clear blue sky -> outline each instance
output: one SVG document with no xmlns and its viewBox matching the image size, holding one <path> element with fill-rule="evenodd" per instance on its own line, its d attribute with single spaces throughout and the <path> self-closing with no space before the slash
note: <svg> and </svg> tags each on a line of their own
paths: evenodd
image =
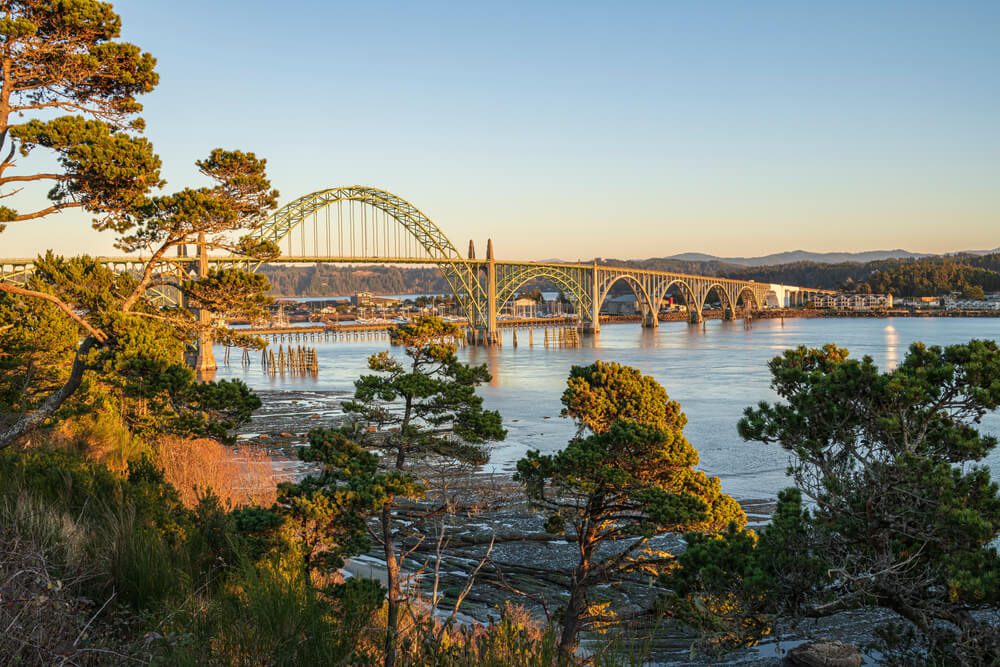
<svg viewBox="0 0 1000 667">
<path fill-rule="evenodd" d="M 1000 247 L 1000 2 L 500 2 L 496 3 L 134 0 L 115 3 L 124 20 L 124 36 L 157 56 L 162 85 L 145 99 L 149 135 L 162 156 L 169 185 L 177 188 L 198 182 L 192 163 L 215 146 L 248 149 L 266 157 L 283 202 L 322 187 L 362 183 L 388 189 L 421 207 L 460 246 L 492 236 L 499 256 L 510 258 L 649 257 L 694 250 L 723 255 L 754 255 L 789 249 L 852 250 L 899 247 L 934 252 Z M 108 249 L 111 244 L 72 215 L 55 222 L 27 223 L 0 236 L 3 254 L 29 254 L 45 243 L 63 251 Z"/>
</svg>

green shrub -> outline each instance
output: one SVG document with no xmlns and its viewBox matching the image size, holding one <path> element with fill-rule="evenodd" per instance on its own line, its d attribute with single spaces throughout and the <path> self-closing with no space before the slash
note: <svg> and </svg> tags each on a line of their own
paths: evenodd
<svg viewBox="0 0 1000 667">
<path fill-rule="evenodd" d="M 104 527 L 107 531 L 106 570 L 111 588 L 119 600 L 127 603 L 137 610 L 157 610 L 172 594 L 181 595 L 189 588 L 189 578 L 184 568 L 183 552 L 172 548 L 155 528 L 143 525 L 141 518 L 137 517 L 134 505 L 117 508 Z"/>
<path fill-rule="evenodd" d="M 347 608 L 319 594 L 306 580 L 299 567 L 284 567 L 277 563 L 250 564 L 245 562 L 231 580 L 229 591 L 184 621 L 176 630 L 194 629 L 185 641 L 169 650 L 164 657 L 165 664 L 192 665 L 210 663 L 233 665 L 325 665 L 344 664 L 354 653 L 358 630 L 354 621 L 367 619 L 372 610 L 371 596 L 358 596 L 357 586 L 352 584 L 346 598 L 352 608 Z"/>
</svg>

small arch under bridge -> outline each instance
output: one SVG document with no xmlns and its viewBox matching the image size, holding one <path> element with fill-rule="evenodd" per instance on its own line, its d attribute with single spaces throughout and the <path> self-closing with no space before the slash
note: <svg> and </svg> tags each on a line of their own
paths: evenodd
<svg viewBox="0 0 1000 667">
<path fill-rule="evenodd" d="M 611 265 L 595 260 L 589 263 L 510 261 L 496 259 L 490 241 L 484 258 L 476 258 L 472 243 L 464 255 L 429 217 L 409 202 L 385 190 L 366 186 L 348 186 L 321 190 L 302 196 L 279 209 L 255 234 L 278 244 L 283 253 L 273 263 L 429 265 L 439 267 L 471 324 L 480 331 L 480 340 L 496 342 L 498 314 L 526 284 L 544 281 L 557 286 L 574 306 L 582 331 L 599 332 L 601 308 L 607 298 L 623 284 L 634 293 L 645 326 L 658 326 L 658 312 L 672 293 L 683 299 L 692 322 L 700 322 L 709 299 L 716 298 L 726 318 L 735 318 L 739 312 L 806 302 L 810 295 L 828 292 L 821 290 Z M 32 259 L 0 259 L 0 280 L 22 281 L 32 271 Z M 141 256 L 99 258 L 120 270 L 134 270 L 142 265 Z M 209 256 L 209 264 L 260 268 L 239 257 Z M 192 270 L 199 258 L 186 254 L 172 259 L 179 276 Z"/>
</svg>

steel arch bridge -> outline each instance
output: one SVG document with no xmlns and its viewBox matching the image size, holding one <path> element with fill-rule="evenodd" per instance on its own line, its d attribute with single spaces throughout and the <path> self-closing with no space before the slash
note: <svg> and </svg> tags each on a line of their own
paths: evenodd
<svg viewBox="0 0 1000 667">
<path fill-rule="evenodd" d="M 581 329 L 596 333 L 600 328 L 600 309 L 616 284 L 623 283 L 634 293 L 645 326 L 656 327 L 660 310 L 672 289 L 684 299 L 692 322 L 701 322 L 708 301 L 715 295 L 727 318 L 735 318 L 739 312 L 802 303 L 823 290 L 610 265 L 595 260 L 589 263 L 510 261 L 495 259 L 491 240 L 487 245 L 485 258 L 476 258 L 472 242 L 464 256 L 438 226 L 417 207 L 395 194 L 373 187 L 356 185 L 321 190 L 302 196 L 277 210 L 255 235 L 278 244 L 284 253 L 273 263 L 428 265 L 439 267 L 472 326 L 480 331 L 485 342 L 497 340 L 497 315 L 529 281 L 548 281 L 560 289 L 574 305 Z M 0 259 L 0 281 L 22 281 L 32 272 L 32 259 Z M 116 269 L 132 272 L 144 266 L 142 256 L 98 258 Z M 176 256 L 164 271 L 186 276 L 196 265 L 197 256 Z M 208 262 L 217 266 L 242 266 L 255 270 L 260 267 L 235 256 L 209 256 Z M 166 290 L 161 297 L 170 299 Z"/>
</svg>

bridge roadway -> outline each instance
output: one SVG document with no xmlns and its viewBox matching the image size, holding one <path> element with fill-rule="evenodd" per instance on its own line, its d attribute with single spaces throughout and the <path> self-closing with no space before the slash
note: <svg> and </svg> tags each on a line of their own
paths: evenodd
<svg viewBox="0 0 1000 667">
<path fill-rule="evenodd" d="M 702 322 L 705 304 L 714 293 L 730 320 L 742 313 L 769 307 L 804 305 L 813 295 L 830 292 L 825 290 L 613 265 L 596 259 L 590 262 L 545 262 L 496 260 L 492 242 L 488 240 L 485 258 L 477 258 L 472 241 L 463 255 L 430 219 L 410 203 L 389 192 L 367 186 L 349 186 L 318 191 L 299 198 L 277 210 L 255 235 L 287 248 L 274 264 L 414 265 L 433 266 L 441 270 L 472 326 L 478 330 L 476 339 L 490 343 L 497 341 L 499 312 L 528 284 L 548 283 L 556 286 L 574 305 L 581 331 L 599 332 L 601 307 L 617 283 L 624 283 L 635 296 L 644 327 L 658 326 L 657 314 L 672 292 L 683 298 L 693 323 Z M 198 254 L 188 255 L 186 245 L 178 247 L 178 256 L 163 257 L 155 270 L 162 278 L 179 280 L 200 270 Z M 34 259 L 0 259 L 0 281 L 22 281 L 33 271 Z M 200 249 L 208 265 L 220 268 L 235 267 L 257 270 L 260 264 L 241 256 L 215 256 Z M 117 270 L 136 272 L 149 261 L 138 256 L 98 257 L 101 262 Z M 170 298 L 170 287 L 161 290 L 161 297 Z"/>
<path fill-rule="evenodd" d="M 735 318 L 742 310 L 803 305 L 814 295 L 833 292 L 826 290 L 755 282 L 700 275 L 650 270 L 599 263 L 572 263 L 441 258 L 433 260 L 423 257 L 408 258 L 297 256 L 282 256 L 274 264 L 343 264 L 347 265 L 380 264 L 430 266 L 448 265 L 475 274 L 488 273 L 491 266 L 498 276 L 495 312 L 499 312 L 516 294 L 517 290 L 532 279 L 554 281 L 558 287 L 566 287 L 565 282 L 571 282 L 569 296 L 582 296 L 581 319 L 587 331 L 599 330 L 599 320 L 596 316 L 615 282 L 625 281 L 635 294 L 644 326 L 656 326 L 657 319 L 653 315 L 659 311 L 669 289 L 676 286 L 685 298 L 694 323 L 700 322 L 706 299 L 715 291 L 729 318 Z M 32 258 L 0 259 L 0 280 L 15 280 L 30 273 L 35 262 Z M 103 264 L 122 271 L 139 271 L 147 261 L 140 255 L 130 256 L 101 256 L 94 258 Z M 241 267 L 256 270 L 260 265 L 239 256 L 209 256 L 209 265 L 215 268 Z M 168 263 L 186 274 L 197 265 L 198 256 L 170 257 Z"/>
</svg>

